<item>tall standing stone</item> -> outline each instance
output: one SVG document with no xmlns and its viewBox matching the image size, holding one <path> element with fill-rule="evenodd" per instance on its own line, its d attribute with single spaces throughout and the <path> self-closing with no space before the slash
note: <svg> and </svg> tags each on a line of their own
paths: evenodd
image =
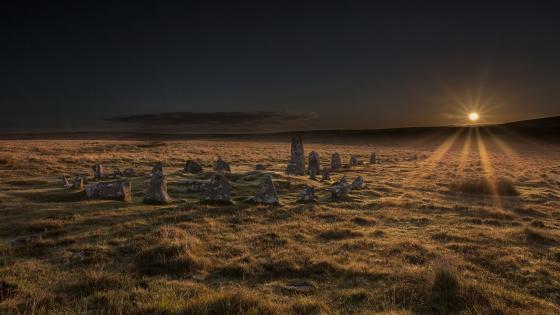
<svg viewBox="0 0 560 315">
<path fill-rule="evenodd" d="M 218 158 L 214 164 L 213 168 L 215 172 L 231 172 L 231 170 L 229 164 L 220 158 Z"/>
<path fill-rule="evenodd" d="M 78 175 L 74 178 L 74 179 L 72 187 L 73 189 L 81 191 L 84 190 L 84 180 L 82 176 Z"/>
<path fill-rule="evenodd" d="M 377 163 L 377 159 L 376 154 L 377 153 L 373 152 L 370 157 L 370 164 L 375 164 Z"/>
<path fill-rule="evenodd" d="M 104 177 L 104 169 L 102 165 L 100 164 L 96 164 L 92 167 L 94 174 L 94 178 L 97 179 L 103 179 Z"/>
<path fill-rule="evenodd" d="M 320 163 L 320 158 L 318 153 L 314 151 L 313 151 L 309 153 L 308 160 L 308 170 L 310 174 L 312 169 L 313 170 L 315 171 L 315 174 L 319 174 L 321 170 Z"/>
<path fill-rule="evenodd" d="M 167 180 L 164 174 L 158 172 L 154 172 L 151 177 L 149 187 L 144 198 L 143 202 L 147 204 L 165 204 L 171 201 L 171 199 L 167 192 Z"/>
<path fill-rule="evenodd" d="M 336 153 L 332 154 L 331 161 L 331 168 L 334 169 L 338 169 L 342 167 L 342 164 L 341 159 L 339 153 L 335 152 Z"/>
<path fill-rule="evenodd" d="M 151 172 L 154 173 L 162 173 L 163 175 L 163 164 L 160 162 L 156 162 L 153 167 Z"/>
<path fill-rule="evenodd" d="M 291 140 L 291 155 L 290 164 L 293 164 L 295 168 L 295 175 L 304 175 L 305 169 L 305 158 L 302 140 L 300 136 L 294 136 Z"/>
<path fill-rule="evenodd" d="M 210 182 L 207 188 L 206 192 L 202 198 L 201 202 L 208 203 L 231 203 L 231 194 L 232 186 L 222 173 L 215 173 L 212 177 Z"/>
<path fill-rule="evenodd" d="M 316 171 L 313 167 L 313 169 L 310 169 L 309 172 L 309 179 L 314 180 L 316 179 Z"/>
<path fill-rule="evenodd" d="M 320 180 L 325 181 L 331 180 L 330 179 L 329 169 L 326 167 L 325 166 L 322 170 L 322 179 Z"/>
<path fill-rule="evenodd" d="M 259 203 L 273 205 L 279 205 L 279 199 L 270 174 L 265 174 L 261 179 L 260 185 L 258 191 L 252 200 L 256 203 Z"/>
</svg>

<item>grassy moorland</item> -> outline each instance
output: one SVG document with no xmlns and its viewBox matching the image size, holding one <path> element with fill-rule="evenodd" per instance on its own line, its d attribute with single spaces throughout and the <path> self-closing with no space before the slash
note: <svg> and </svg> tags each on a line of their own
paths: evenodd
<svg viewBox="0 0 560 315">
<path fill-rule="evenodd" d="M 283 175 L 289 153 L 289 138 L 284 142 L 218 141 L 137 142 L 109 141 L 0 141 L 0 313 L 58 314 L 91 313 L 102 314 L 298 314 L 347 313 L 368 314 L 456 313 L 465 314 L 560 314 L 560 147 L 521 148 L 496 140 L 482 144 L 475 141 L 437 146 L 386 145 L 375 148 L 383 163 L 372 165 L 366 164 L 332 173 L 333 181 L 344 174 L 350 179 L 362 174 L 367 188 L 353 191 L 347 200 L 332 202 L 328 200 L 330 183 Z M 84 199 L 81 193 L 60 187 L 59 175 L 90 174 L 93 163 L 102 163 L 108 171 L 133 167 L 141 176 L 132 179 L 133 203 Z M 184 180 L 210 177 L 211 163 L 219 155 L 230 163 L 233 173 L 227 176 L 235 187 L 234 206 L 199 205 L 199 193 L 187 193 Z M 164 163 L 173 203 L 161 206 L 141 204 L 152 164 L 158 160 Z M 305 151 L 319 151 L 323 165 L 328 165 L 331 153 L 338 151 L 346 164 L 351 153 L 368 162 L 371 145 L 306 144 Z M 272 173 L 282 204 L 276 207 L 258 206 L 244 201 L 253 194 L 263 173 Z M 296 204 L 296 197 L 305 183 L 315 186 L 320 200 L 317 204 Z M 205 168 L 203 176 L 182 173 L 186 159 L 199 159 Z M 267 171 L 253 171 L 256 163 L 266 164 Z"/>
</svg>

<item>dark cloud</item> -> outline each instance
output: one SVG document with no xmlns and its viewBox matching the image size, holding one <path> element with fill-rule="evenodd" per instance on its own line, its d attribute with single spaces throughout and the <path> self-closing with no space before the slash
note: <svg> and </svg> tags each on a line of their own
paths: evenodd
<svg viewBox="0 0 560 315">
<path fill-rule="evenodd" d="M 119 123 L 132 124 L 137 127 L 162 130 L 185 131 L 215 131 L 226 132 L 230 131 L 249 132 L 275 131 L 285 129 L 292 129 L 294 128 L 305 129 L 310 121 L 319 117 L 314 113 L 293 113 L 269 111 L 236 111 L 234 112 L 177 112 L 121 116 L 108 119 L 110 121 Z"/>
</svg>

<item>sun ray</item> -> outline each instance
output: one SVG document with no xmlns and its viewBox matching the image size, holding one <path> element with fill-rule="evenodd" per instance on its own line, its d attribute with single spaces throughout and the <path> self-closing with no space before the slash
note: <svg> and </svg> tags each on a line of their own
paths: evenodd
<svg viewBox="0 0 560 315">
<path fill-rule="evenodd" d="M 481 163 L 483 170 L 485 178 L 490 186 L 491 193 L 495 200 L 498 208 L 503 209 L 501 199 L 498 192 L 497 185 L 494 172 L 492 165 L 483 137 L 480 132 L 480 128 L 476 128 L 476 140 Z"/>
</svg>

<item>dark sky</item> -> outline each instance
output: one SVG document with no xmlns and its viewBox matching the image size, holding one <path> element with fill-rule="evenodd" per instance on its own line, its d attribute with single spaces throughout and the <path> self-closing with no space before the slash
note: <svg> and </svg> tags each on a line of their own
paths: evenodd
<svg viewBox="0 0 560 315">
<path fill-rule="evenodd" d="M 100 1 L 15 1 L 0 6 L 0 106 L 0 132 L 145 128 L 168 130 L 201 130 L 254 131 L 271 129 L 342 128 L 374 128 L 439 125 L 463 123 L 468 110 L 479 109 L 484 122 L 497 122 L 560 115 L 560 7 L 552 1 L 463 2 L 391 1 L 384 4 L 371 1 L 305 1 L 268 1 L 248 2 L 190 1 L 116 2 L 111 4 Z"/>
</svg>

